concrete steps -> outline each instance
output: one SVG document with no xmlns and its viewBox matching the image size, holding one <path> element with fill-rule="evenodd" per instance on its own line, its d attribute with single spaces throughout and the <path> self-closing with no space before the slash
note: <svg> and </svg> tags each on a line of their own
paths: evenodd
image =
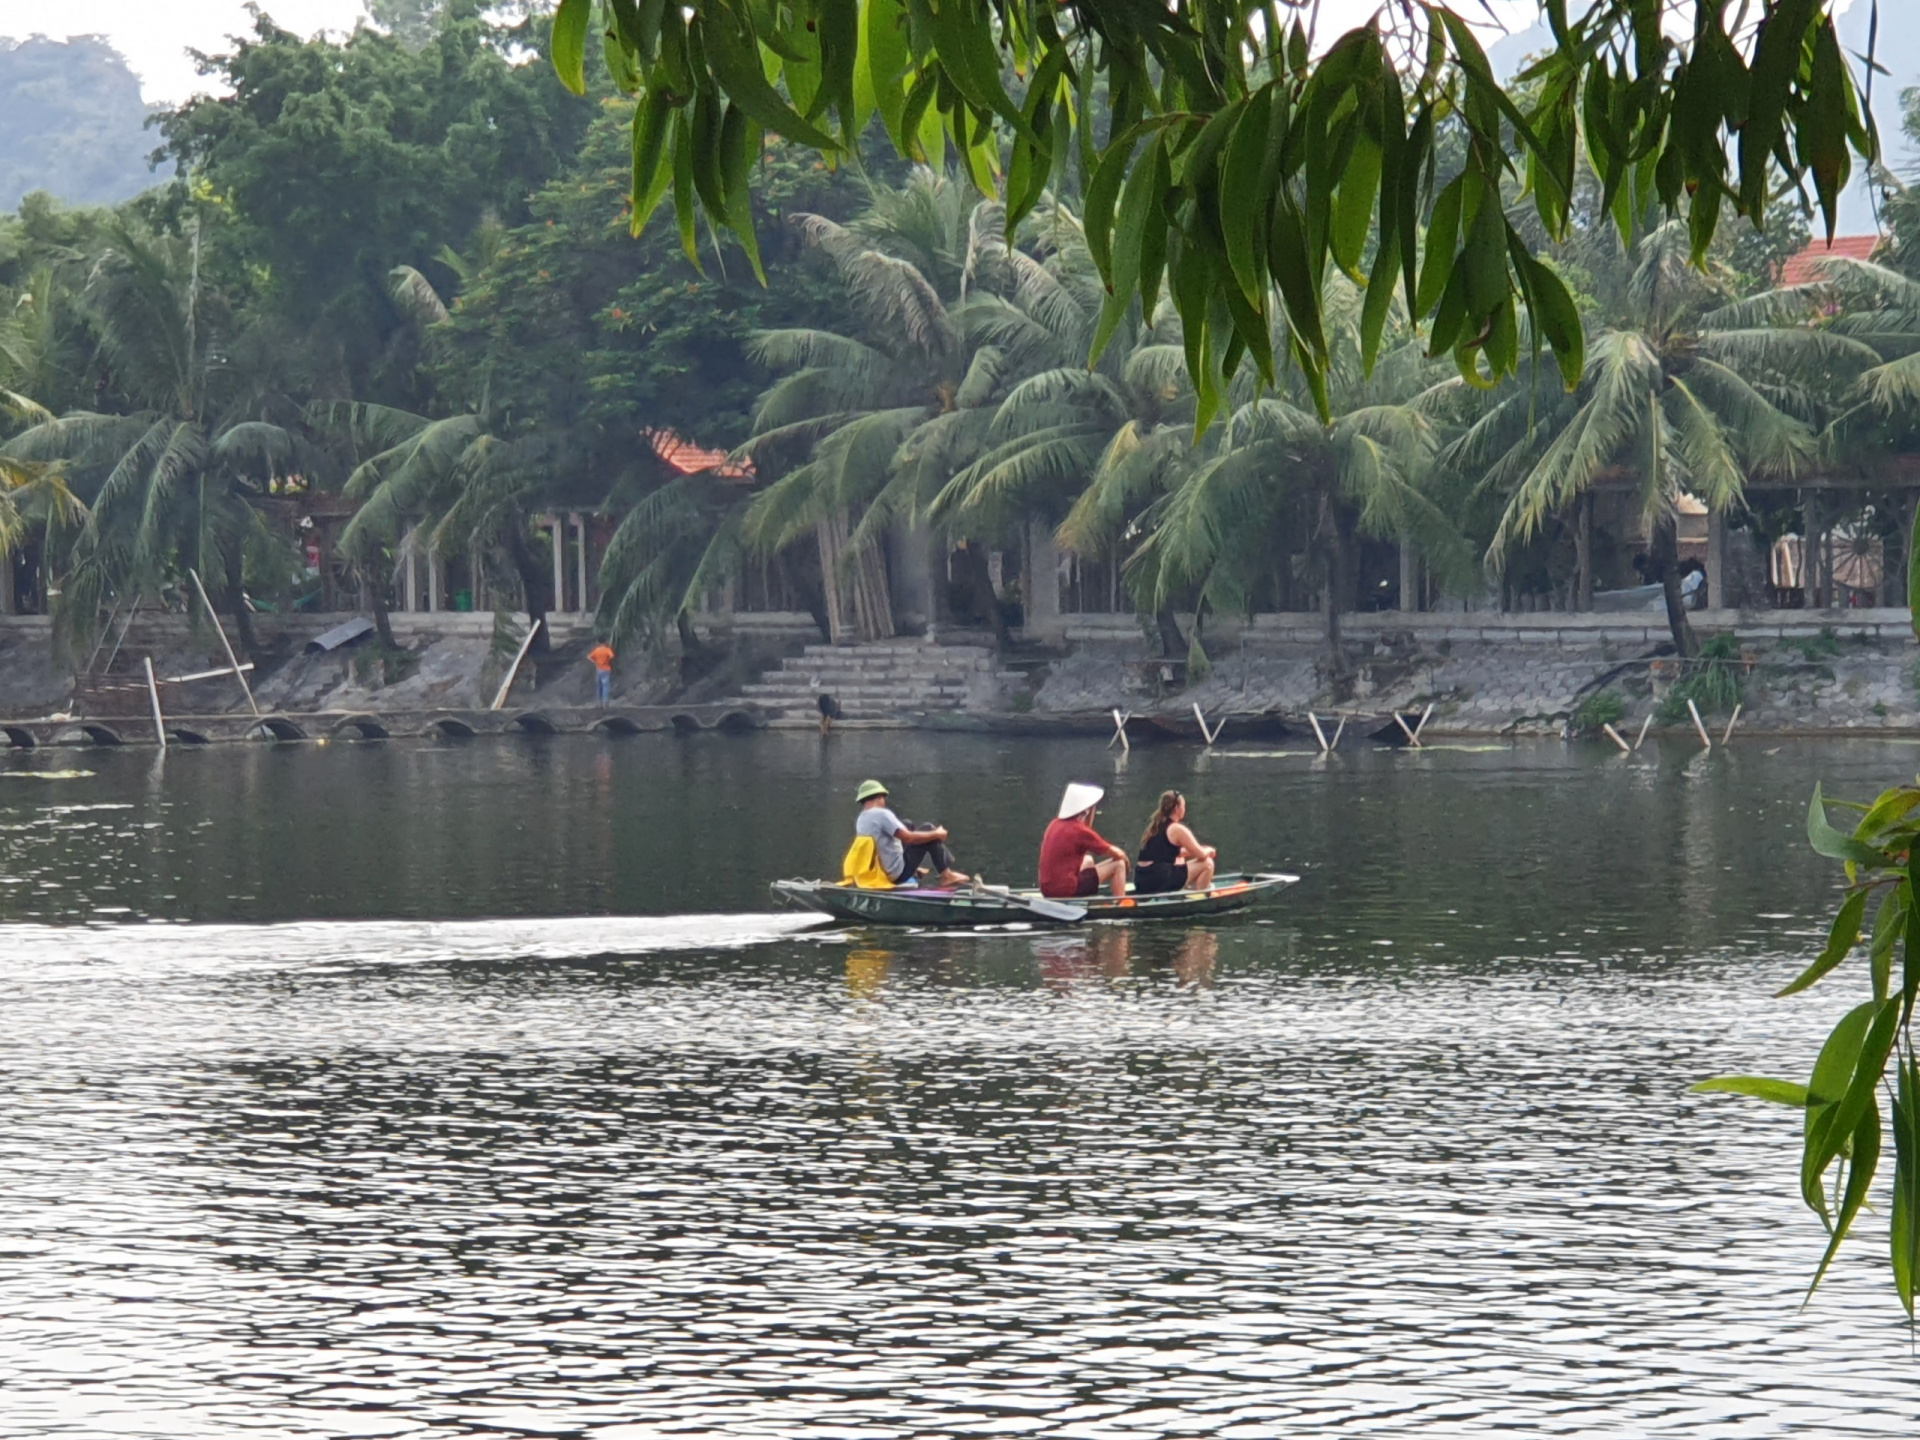
<svg viewBox="0 0 1920 1440">
<path fill-rule="evenodd" d="M 785 710 L 789 723 L 810 723 L 817 718 L 819 697 L 830 694 L 840 705 L 843 719 L 866 719 L 917 712 L 997 708 L 1010 688 L 1022 682 L 1020 674 L 1002 668 L 996 651 L 984 645 L 950 645 L 900 639 L 857 645 L 811 645 L 757 682 L 742 687 L 742 697 L 773 710 Z"/>
</svg>

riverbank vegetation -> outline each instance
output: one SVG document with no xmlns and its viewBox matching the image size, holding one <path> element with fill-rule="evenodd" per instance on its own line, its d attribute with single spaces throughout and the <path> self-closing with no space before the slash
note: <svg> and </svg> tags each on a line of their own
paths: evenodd
<svg viewBox="0 0 1920 1440">
<path fill-rule="evenodd" d="M 1779 286 L 1856 135 L 1807 116 L 1801 90 L 1777 123 L 1826 157 L 1792 176 L 1766 170 L 1758 203 L 1744 168 L 1712 179 L 1720 200 L 1768 222 L 1687 223 L 1667 174 L 1622 177 L 1590 114 L 1583 146 L 1523 121 L 1573 103 L 1550 56 L 1498 98 L 1471 36 L 1443 28 L 1436 72 L 1397 72 L 1390 48 L 1364 36 L 1312 64 L 1289 10 L 1270 47 L 1245 46 L 1217 95 L 1179 65 L 1184 40 L 1109 34 L 1098 64 L 1051 22 L 1027 39 L 1045 71 L 941 64 L 914 19 L 845 99 L 831 30 L 787 57 L 779 85 L 736 94 L 740 72 L 683 108 L 641 78 L 661 54 L 613 4 L 609 45 L 574 48 L 582 5 L 514 12 L 455 0 L 404 7 L 345 39 L 299 39 L 265 16 L 210 68 L 223 91 L 158 117 L 162 165 L 148 194 L 112 210 L 67 209 L 36 195 L 0 224 L 0 281 L 16 299 L 0 328 L 10 603 L 55 609 L 79 633 L 134 596 L 179 595 L 192 569 L 242 630 L 257 605 L 401 605 L 415 561 L 451 570 L 442 596 L 571 609 L 541 518 L 578 515 L 603 629 L 696 654 L 693 615 L 724 593 L 812 613 L 827 635 L 880 637 L 939 618 L 1004 630 L 1059 573 L 1086 605 L 1136 609 L 1158 646 L 1204 671 L 1207 616 L 1265 609 L 1321 610 L 1338 665 L 1343 611 L 1456 603 L 1583 608 L 1602 587 L 1663 585 L 1677 648 L 1695 649 L 1680 592 L 1678 512 L 1695 502 L 1766 542 L 1813 513 L 1832 474 L 1872 472 L 1821 522 L 1895 555 L 1911 506 L 1884 461 L 1916 440 L 1910 339 L 1920 295 L 1903 197 L 1881 251 Z M 1290 197 L 1321 261 L 1301 286 L 1276 209 L 1249 232 L 1222 195 L 1238 185 Z M 1356 130 L 1344 110 L 1308 120 L 1336 71 L 1380 106 Z M 1349 157 L 1339 185 L 1276 136 L 1297 123 Z M 1396 133 L 1426 169 L 1381 147 L 1394 86 L 1408 103 Z M 1229 169 L 1280 152 L 1297 188 Z M 1158 90 L 1112 68 L 1139 47 Z M 1504 234 L 1493 275 L 1477 227 Z M 1528 159 L 1507 168 L 1488 140 Z"/>
</svg>

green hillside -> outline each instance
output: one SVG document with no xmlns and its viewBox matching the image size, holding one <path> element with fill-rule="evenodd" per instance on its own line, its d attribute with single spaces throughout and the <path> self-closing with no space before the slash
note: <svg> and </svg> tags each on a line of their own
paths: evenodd
<svg viewBox="0 0 1920 1440">
<path fill-rule="evenodd" d="M 0 208 L 12 209 L 25 194 L 44 188 L 68 203 L 113 202 L 130 197 L 154 183 L 145 159 L 159 141 L 143 129 L 147 113 L 137 79 L 119 54 L 101 38 L 84 36 L 61 42 L 38 36 L 21 42 L 0 37 Z"/>
</svg>

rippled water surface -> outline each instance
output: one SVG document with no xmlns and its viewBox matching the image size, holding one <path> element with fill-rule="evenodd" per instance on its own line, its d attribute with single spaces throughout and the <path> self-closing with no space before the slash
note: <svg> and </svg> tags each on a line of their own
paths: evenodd
<svg viewBox="0 0 1920 1440">
<path fill-rule="evenodd" d="M 1717 1069 L 1803 1071 L 1851 989 L 1766 1000 L 1809 954 L 1838 877 L 1800 842 L 1810 786 L 1860 796 L 1914 772 L 1920 747 L 1751 741 L 1706 759 L 1679 748 L 1626 760 L 1556 745 L 1343 757 L 1137 751 L 1122 771 L 1097 742 L 1020 744 L 853 732 L 834 736 L 314 746 L 0 758 L 0 1425 L 8 1436 L 641 1436 L 1912 1435 L 1920 1409 L 1920 1365 L 1884 1274 L 1884 1219 L 1869 1216 L 1812 1305 L 1800 1306 L 1822 1236 L 1795 1198 L 1796 1116 L 1684 1087 Z M 1210 926 L 947 934 L 848 932 L 769 912 L 766 881 L 836 863 L 859 778 L 887 777 L 904 814 L 953 826 L 963 861 L 995 879 L 1026 879 L 1044 814 L 1069 777 L 1109 785 L 1108 833 L 1129 841 L 1166 784 L 1231 863 L 1304 875 L 1282 903 Z"/>
</svg>

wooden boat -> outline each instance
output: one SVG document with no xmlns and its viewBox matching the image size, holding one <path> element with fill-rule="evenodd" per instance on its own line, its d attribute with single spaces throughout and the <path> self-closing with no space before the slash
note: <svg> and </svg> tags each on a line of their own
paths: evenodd
<svg viewBox="0 0 1920 1440">
<path fill-rule="evenodd" d="M 1048 920 L 1027 908 L 1026 902 L 1039 898 L 1037 890 L 950 889 L 922 888 L 864 889 L 821 880 L 780 880 L 771 886 L 776 901 L 852 923 L 922 927 L 980 926 L 1011 923 L 1071 923 Z M 1220 876 L 1207 891 L 1186 891 L 1117 898 L 1108 893 L 1064 903 L 1085 907 L 1084 921 L 1134 922 L 1204 918 L 1243 909 L 1298 882 L 1299 876 L 1280 873 Z"/>
</svg>

